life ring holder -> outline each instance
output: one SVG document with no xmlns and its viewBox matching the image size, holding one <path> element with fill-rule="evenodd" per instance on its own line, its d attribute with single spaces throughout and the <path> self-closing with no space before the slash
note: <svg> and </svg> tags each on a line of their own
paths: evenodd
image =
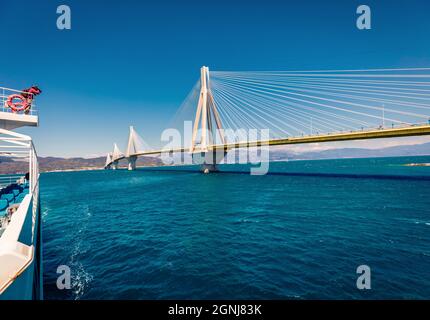
<svg viewBox="0 0 430 320">
<path fill-rule="evenodd" d="M 13 94 L 8 96 L 7 100 L 5 102 L 5 106 L 9 107 L 12 111 L 12 112 L 17 113 L 17 112 L 26 111 L 30 106 L 26 98 L 19 94 Z M 13 101 L 17 99 L 22 100 L 19 102 L 15 101 Z"/>
</svg>

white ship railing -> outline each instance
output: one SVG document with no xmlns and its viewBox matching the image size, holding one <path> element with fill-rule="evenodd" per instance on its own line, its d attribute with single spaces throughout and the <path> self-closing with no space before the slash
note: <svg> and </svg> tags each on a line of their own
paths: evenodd
<svg viewBox="0 0 430 320">
<path fill-rule="evenodd" d="M 14 94 L 18 94 L 20 95 L 26 92 L 18 90 L 2 87 L 0 87 L 0 112 L 14 113 L 12 109 L 7 106 L 6 102 L 9 96 L 10 96 Z M 34 101 L 36 99 L 33 99 L 31 105 L 26 114 L 31 115 L 37 115 L 37 109 L 36 105 Z M 20 113 L 24 113 L 22 110 L 21 112 L 17 112 Z"/>
<path fill-rule="evenodd" d="M 14 174 L 12 175 L 0 175 L 0 191 L 4 188 L 14 183 L 17 183 L 21 181 L 25 177 L 21 174 Z M 1 159 L 0 161 L 1 163 Z"/>
<path fill-rule="evenodd" d="M 39 170 L 37 154 L 34 146 L 31 137 L 11 131 L 0 129 L 0 176 L 0 184 L 9 182 L 14 183 L 28 173 L 28 182 L 29 190 L 19 205 L 17 211 L 13 213 L 8 224 L 3 232 L 0 236 L 0 299 L 9 292 L 15 292 L 17 287 L 23 285 L 24 291 L 20 291 L 20 298 L 27 298 L 31 299 L 33 293 L 30 286 L 22 284 L 34 275 L 35 269 L 33 266 L 37 238 L 36 235 L 38 221 L 39 199 Z M 5 158 L 9 158 L 13 160 L 15 164 L 19 164 L 17 172 L 12 172 L 8 175 L 4 175 L 2 165 Z M 16 287 L 11 290 L 7 290 L 12 286 Z M 24 274 L 25 272 L 26 276 L 20 276 Z"/>
</svg>

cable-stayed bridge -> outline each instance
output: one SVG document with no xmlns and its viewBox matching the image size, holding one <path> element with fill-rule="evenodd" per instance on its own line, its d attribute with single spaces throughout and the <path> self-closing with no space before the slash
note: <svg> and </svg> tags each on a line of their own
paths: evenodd
<svg viewBox="0 0 430 320">
<path fill-rule="evenodd" d="M 202 67 L 200 78 L 179 109 L 176 116 L 180 123 L 189 120 L 191 124 L 189 138 L 185 132 L 179 144 L 161 148 L 150 148 L 131 126 L 125 155 L 115 143 L 113 152 L 108 154 L 105 167 L 116 169 L 120 160 L 127 159 L 129 171 L 136 168 L 136 160 L 138 156 L 181 153 L 203 156 L 202 169 L 206 171 L 216 170 L 216 166 L 229 150 L 266 146 L 400 137 L 426 135 L 430 135 L 430 68 L 292 71 L 280 72 L 265 71 L 245 72 L 209 72 L 208 67 Z"/>
</svg>

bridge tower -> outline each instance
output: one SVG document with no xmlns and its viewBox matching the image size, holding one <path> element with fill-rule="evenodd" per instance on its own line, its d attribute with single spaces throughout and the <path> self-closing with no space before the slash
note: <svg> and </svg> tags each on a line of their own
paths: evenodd
<svg viewBox="0 0 430 320">
<path fill-rule="evenodd" d="M 219 136 L 218 144 L 225 144 L 225 140 L 223 130 L 221 119 L 210 88 L 210 83 L 209 68 L 205 66 L 201 67 L 200 92 L 193 128 L 190 151 L 193 155 L 193 159 L 198 163 L 201 164 L 201 170 L 205 173 L 218 170 L 216 164 L 224 158 L 225 154 L 224 150 L 216 152 L 213 147 Z M 197 138 L 200 131 L 200 143 L 197 142 Z M 215 122 L 215 127 L 213 126 L 213 122 Z"/>
<path fill-rule="evenodd" d="M 125 157 L 124 156 L 124 155 L 119 149 L 116 143 L 114 143 L 114 149 L 112 155 L 112 169 L 114 169 L 114 170 L 118 169 L 118 164 L 119 158 Z"/>
<path fill-rule="evenodd" d="M 136 168 L 136 163 L 137 157 L 136 155 L 139 151 L 137 142 L 138 136 L 133 126 L 130 126 L 129 136 L 128 141 L 126 153 L 126 157 L 128 161 L 128 170 L 135 170 Z"/>
<path fill-rule="evenodd" d="M 109 153 L 108 152 L 105 165 L 105 169 L 111 169 L 112 159 L 112 155 L 113 154 Z"/>
</svg>

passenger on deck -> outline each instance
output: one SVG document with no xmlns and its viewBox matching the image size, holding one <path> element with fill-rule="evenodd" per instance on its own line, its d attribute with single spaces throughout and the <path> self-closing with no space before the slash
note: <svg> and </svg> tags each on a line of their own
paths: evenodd
<svg viewBox="0 0 430 320">
<path fill-rule="evenodd" d="M 34 85 L 32 87 L 22 90 L 21 96 L 25 98 L 26 99 L 28 104 L 31 105 L 35 95 L 37 95 L 41 93 L 42 92 L 38 87 Z M 30 112 L 30 108 L 29 108 L 25 110 L 26 115 L 27 114 Z"/>
</svg>

